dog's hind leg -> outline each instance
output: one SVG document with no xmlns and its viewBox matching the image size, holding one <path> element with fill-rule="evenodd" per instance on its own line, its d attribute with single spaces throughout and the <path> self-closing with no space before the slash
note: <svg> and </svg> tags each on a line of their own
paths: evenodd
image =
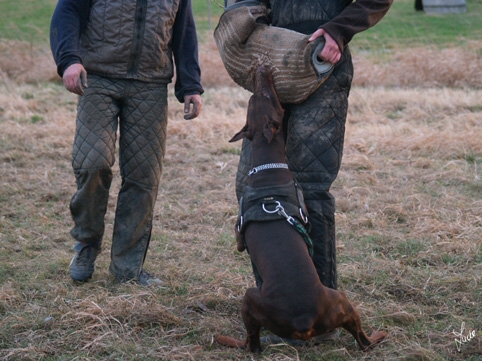
<svg viewBox="0 0 482 361">
<path fill-rule="evenodd" d="M 261 352 L 260 333 L 262 326 L 255 315 L 262 316 L 263 314 L 260 307 L 259 296 L 259 289 L 255 288 L 251 288 L 247 290 L 242 302 L 242 316 L 245 326 L 247 332 L 246 341 L 244 342 L 235 339 L 231 337 L 219 335 L 214 336 L 215 341 L 225 346 L 240 348 L 244 348 L 247 346 L 250 351 L 258 353 Z"/>
<path fill-rule="evenodd" d="M 259 300 L 259 288 L 251 288 L 247 290 L 247 291 L 243 299 L 242 310 L 242 315 L 243 319 L 247 332 L 247 344 L 250 351 L 258 353 L 261 352 L 260 333 L 262 326 L 259 317 L 262 317 L 263 313 Z"/>
<path fill-rule="evenodd" d="M 344 294 L 343 295 L 344 300 L 343 307 L 345 314 L 344 322 L 341 326 L 353 335 L 362 351 L 367 351 L 372 348 L 380 342 L 385 338 L 387 334 L 381 331 L 374 331 L 369 338 L 362 329 L 361 320 L 358 311 L 353 307 Z"/>
</svg>

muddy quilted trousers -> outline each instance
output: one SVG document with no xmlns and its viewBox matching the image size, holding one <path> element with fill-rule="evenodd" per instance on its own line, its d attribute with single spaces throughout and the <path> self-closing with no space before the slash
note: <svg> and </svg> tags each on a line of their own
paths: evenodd
<svg viewBox="0 0 482 361">
<path fill-rule="evenodd" d="M 310 237 L 313 243 L 313 261 L 320 279 L 325 286 L 336 289 L 337 285 L 335 229 L 335 201 L 330 192 L 330 188 L 337 176 L 341 163 L 349 94 L 353 72 L 351 57 L 347 48 L 341 60 L 325 83 L 301 104 L 284 104 L 285 114 L 284 124 L 287 136 L 286 145 L 286 154 L 289 167 L 294 177 L 302 187 L 311 225 Z M 238 199 L 242 193 L 250 167 L 251 151 L 250 141 L 244 140 L 236 178 L 236 191 Z M 262 281 L 253 264 L 254 273 L 258 286 Z"/>
<path fill-rule="evenodd" d="M 118 129 L 120 134 L 119 141 L 119 162 L 122 184 L 118 195 L 112 244 L 110 271 L 119 282 L 139 278 L 150 240 L 154 205 L 156 201 L 164 154 L 167 122 L 167 86 L 163 84 L 149 83 L 132 80 L 108 79 L 90 75 L 88 81 L 89 86 L 79 100 L 72 160 L 78 190 L 73 197 L 70 206 L 74 224 L 71 234 L 78 242 L 89 244 L 100 248 L 104 232 L 104 217 L 106 213 L 112 176 L 112 167 L 115 161 L 115 146 Z"/>
</svg>

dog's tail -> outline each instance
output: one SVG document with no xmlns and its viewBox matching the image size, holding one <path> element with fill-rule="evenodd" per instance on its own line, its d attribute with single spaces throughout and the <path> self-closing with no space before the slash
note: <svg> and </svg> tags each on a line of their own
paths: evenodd
<svg viewBox="0 0 482 361">
<path fill-rule="evenodd" d="M 225 346 L 237 348 L 245 348 L 247 343 L 227 336 L 223 336 L 218 334 L 214 336 L 214 340 L 218 343 Z"/>
</svg>

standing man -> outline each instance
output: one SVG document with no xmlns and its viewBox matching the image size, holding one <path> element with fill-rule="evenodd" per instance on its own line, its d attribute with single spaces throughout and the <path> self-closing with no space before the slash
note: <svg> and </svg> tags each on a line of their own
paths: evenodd
<svg viewBox="0 0 482 361">
<path fill-rule="evenodd" d="M 270 20 L 272 26 L 285 28 L 310 35 L 310 42 L 323 35 L 325 39 L 325 46 L 317 57 L 335 65 L 333 72 L 323 84 L 303 102 L 299 104 L 283 104 L 285 111 L 284 125 L 285 129 L 287 162 L 297 182 L 301 185 L 311 224 L 310 236 L 314 247 L 313 261 L 320 279 L 324 285 L 333 289 L 337 288 L 335 229 L 335 201 L 329 190 L 337 176 L 341 163 L 349 94 L 353 73 L 353 67 L 348 44 L 354 35 L 373 26 L 386 14 L 393 0 L 310 0 L 264 0 L 270 9 Z M 239 164 L 236 182 L 236 191 L 239 199 L 242 193 L 250 167 L 251 149 L 249 141 L 244 141 Z M 257 285 L 262 282 L 254 269 Z"/>
<path fill-rule="evenodd" d="M 67 90 L 79 95 L 72 159 L 77 188 L 70 205 L 74 226 L 70 233 L 77 242 L 74 248 L 75 254 L 69 268 L 71 278 L 76 281 L 89 281 L 94 271 L 94 262 L 101 249 L 104 232 L 104 221 L 112 178 L 112 167 L 115 161 L 115 144 L 119 129 L 119 162 L 122 184 L 118 197 L 112 243 L 110 271 L 118 282 L 132 281 L 148 286 L 162 283 L 159 279 L 149 274 L 143 267 L 151 236 L 153 210 L 157 195 L 166 143 L 167 113 L 167 87 L 176 72 L 175 95 L 180 102 L 184 102 L 184 119 L 193 119 L 199 115 L 202 104 L 200 96 L 203 92 L 198 61 L 198 44 L 190 0 L 59 0 L 52 18 L 50 32 L 51 49 L 60 75 Z"/>
</svg>

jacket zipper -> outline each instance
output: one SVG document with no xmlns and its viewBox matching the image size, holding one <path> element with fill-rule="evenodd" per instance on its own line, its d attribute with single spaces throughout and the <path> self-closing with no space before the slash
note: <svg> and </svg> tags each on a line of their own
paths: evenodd
<svg viewBox="0 0 482 361">
<path fill-rule="evenodd" d="M 133 38 L 127 69 L 127 73 L 131 75 L 136 74 L 139 63 L 139 59 L 141 54 L 144 36 L 147 8 L 147 0 L 136 0 L 136 8 L 134 29 Z"/>
</svg>

